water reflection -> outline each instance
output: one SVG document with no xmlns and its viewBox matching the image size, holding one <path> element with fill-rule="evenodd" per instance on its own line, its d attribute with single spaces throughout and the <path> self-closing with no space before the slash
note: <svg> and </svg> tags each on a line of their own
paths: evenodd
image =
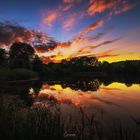
<svg viewBox="0 0 140 140">
<path fill-rule="evenodd" d="M 101 82 L 97 79 L 90 81 L 77 81 L 63 82 L 61 84 L 63 88 L 65 88 L 69 87 L 74 90 L 89 91 L 97 91 L 98 90 L 100 85 L 101 85 Z"/>
<path fill-rule="evenodd" d="M 93 79 L 91 80 L 85 80 L 63 81 L 49 81 L 45 82 L 37 81 L 25 83 L 10 83 L 3 85 L 1 85 L 0 92 L 2 96 L 2 94 L 11 95 L 18 95 L 18 99 L 19 98 L 24 101 L 25 106 L 31 106 L 35 104 L 47 104 L 50 106 L 60 106 L 62 110 L 68 111 L 74 111 L 73 106 L 76 110 L 77 107 L 82 107 L 89 113 L 94 111 L 92 110 L 101 110 L 109 115 L 117 117 L 119 113 L 119 115 L 134 116 L 140 117 L 140 112 L 136 111 L 140 108 L 140 85 L 135 83 L 135 84 L 129 82 L 125 83 L 113 82 L 106 82 L 111 84 L 106 84 L 105 80 Z"/>
<path fill-rule="evenodd" d="M 13 83 L 15 82 L 4 83 L 0 85 L 0 96 L 6 95 L 5 96 L 7 97 L 8 96 L 12 97 L 10 96 L 18 96 L 18 99 L 23 100 L 25 106 L 32 106 L 32 105 L 34 101 L 33 96 L 30 96 L 29 94 L 29 90 L 32 88 L 34 91 L 34 95 L 37 96 L 42 86 L 42 82 L 38 81 L 31 81 L 33 82 L 29 82 Z"/>
<path fill-rule="evenodd" d="M 102 124 L 106 131 L 110 134 L 110 130 L 105 129 L 110 125 L 111 127 L 111 123 L 117 120 L 121 121 L 121 125 L 122 124 L 128 128 L 128 124 L 133 131 L 137 130 L 136 129 L 136 124 L 140 117 L 140 110 L 139 112 L 140 104 L 140 86 L 139 82 L 121 82 L 115 82 L 107 81 L 99 79 L 93 79 L 91 80 L 85 80 L 63 81 L 45 81 L 47 82 L 36 81 L 25 83 L 9 83 L 0 85 L 0 93 L 1 106 L 5 105 L 7 108 L 7 104 L 15 104 L 15 108 L 20 111 L 24 114 L 28 109 L 32 109 L 33 107 L 45 105 L 45 109 L 48 108 L 52 111 L 57 110 L 59 111 L 61 115 L 65 118 L 70 118 L 71 114 L 74 121 L 78 121 L 81 116 L 79 112 L 79 108 L 82 108 L 85 114 L 92 117 L 94 115 L 98 122 Z M 43 117 L 45 116 L 43 113 Z"/>
<path fill-rule="evenodd" d="M 35 98 L 33 90 L 31 96 L 34 96 L 34 104 L 49 104 L 54 105 L 59 104 L 64 112 L 74 110 L 72 106 L 78 107 L 82 107 L 89 113 L 94 111 L 98 109 L 103 111 L 109 115 L 109 116 L 114 117 L 135 116 L 140 117 L 140 112 L 136 111 L 140 108 L 140 85 L 138 84 L 133 84 L 129 86 L 124 83 L 114 82 L 108 85 L 104 85 L 104 83 L 99 80 L 95 79 L 96 80 L 88 81 L 73 81 L 65 82 L 61 81 L 49 82 L 44 82 L 38 94 Z"/>
</svg>

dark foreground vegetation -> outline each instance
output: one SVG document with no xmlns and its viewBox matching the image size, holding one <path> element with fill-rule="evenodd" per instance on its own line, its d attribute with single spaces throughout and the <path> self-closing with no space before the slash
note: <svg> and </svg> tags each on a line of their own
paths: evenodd
<svg viewBox="0 0 140 140">
<path fill-rule="evenodd" d="M 17 100 L 18 96 L 14 96 L 10 95 L 12 96 L 1 96 L 0 99 L 1 100 L 0 105 L 0 139 L 17 140 L 71 140 L 69 139 L 76 140 L 139 140 L 139 126 L 138 124 L 136 129 L 129 129 L 129 127 L 121 125 L 120 121 L 117 122 L 111 125 L 111 126 L 107 128 L 107 123 L 105 127 L 104 125 L 99 118 L 98 119 L 94 113 L 92 116 L 89 116 L 84 112 L 82 108 L 79 108 L 79 115 L 78 119 L 74 119 L 70 113 L 65 119 L 62 115 L 59 106 L 54 106 L 56 107 L 52 108 L 51 104 L 45 105 L 42 104 L 34 105 L 31 107 L 27 108 L 22 101 L 18 99 Z"/>
</svg>

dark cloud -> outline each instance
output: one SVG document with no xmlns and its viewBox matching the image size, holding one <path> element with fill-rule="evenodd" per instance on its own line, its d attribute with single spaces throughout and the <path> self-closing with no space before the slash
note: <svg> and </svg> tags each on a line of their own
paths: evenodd
<svg viewBox="0 0 140 140">
<path fill-rule="evenodd" d="M 35 47 L 40 45 L 44 45 L 53 40 L 52 38 L 45 34 L 41 32 L 36 30 L 32 30 L 24 27 L 18 24 L 18 23 L 6 21 L 2 21 L 4 22 L 0 22 L 0 44 L 1 46 L 4 45 L 8 47 L 14 42 L 23 42 L 32 43 Z"/>
<path fill-rule="evenodd" d="M 20 41 L 20 39 L 23 40 L 28 41 L 28 39 L 31 39 L 31 32 L 25 28 L 21 26 L 16 23 L 7 21 L 3 21 L 5 22 L 0 22 L 0 44 L 9 45 L 19 39 Z"/>
</svg>

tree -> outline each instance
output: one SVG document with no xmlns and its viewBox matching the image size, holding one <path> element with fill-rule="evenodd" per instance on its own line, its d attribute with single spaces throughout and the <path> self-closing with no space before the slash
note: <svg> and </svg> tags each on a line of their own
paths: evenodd
<svg viewBox="0 0 140 140">
<path fill-rule="evenodd" d="M 35 52 L 33 48 L 29 44 L 23 43 L 17 42 L 19 43 L 14 43 L 11 47 L 9 53 L 9 63 L 11 68 L 30 68 L 31 66 L 31 64 L 34 58 L 34 52 Z"/>
<path fill-rule="evenodd" d="M 0 48 L 0 66 L 1 66 L 5 65 L 6 61 L 6 53 L 5 49 Z"/>
<path fill-rule="evenodd" d="M 43 66 L 42 62 L 38 56 L 39 55 L 35 55 L 34 59 L 32 65 L 33 63 L 33 70 L 38 72 L 41 73 L 42 71 L 42 66 Z"/>
</svg>

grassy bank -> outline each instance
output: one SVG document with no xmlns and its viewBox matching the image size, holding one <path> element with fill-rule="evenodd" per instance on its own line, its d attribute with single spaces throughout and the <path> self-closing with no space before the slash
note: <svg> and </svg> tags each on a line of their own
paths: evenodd
<svg viewBox="0 0 140 140">
<path fill-rule="evenodd" d="M 37 73 L 30 70 L 24 69 L 18 68 L 20 69 L 10 69 L 2 68 L 4 69 L 0 69 L 0 82 L 8 81 L 21 80 L 38 79 L 36 78 L 38 78 L 38 74 Z"/>
</svg>

